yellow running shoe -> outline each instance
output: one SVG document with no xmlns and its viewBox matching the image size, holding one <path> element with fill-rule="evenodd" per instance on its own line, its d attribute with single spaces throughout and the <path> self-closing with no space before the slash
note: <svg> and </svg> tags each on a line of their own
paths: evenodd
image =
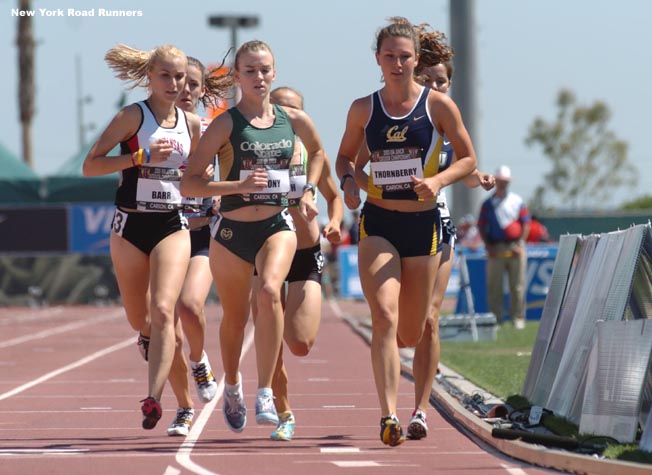
<svg viewBox="0 0 652 475">
<path fill-rule="evenodd" d="M 295 419 L 291 411 L 287 411 L 279 414 L 279 423 L 275 431 L 270 436 L 272 440 L 281 441 L 291 441 L 294 434 L 295 428 Z"/>
<path fill-rule="evenodd" d="M 380 425 L 381 428 L 380 433 L 380 438 L 383 443 L 392 447 L 400 445 L 405 441 L 405 438 L 400 423 L 394 414 L 381 418 Z"/>
</svg>

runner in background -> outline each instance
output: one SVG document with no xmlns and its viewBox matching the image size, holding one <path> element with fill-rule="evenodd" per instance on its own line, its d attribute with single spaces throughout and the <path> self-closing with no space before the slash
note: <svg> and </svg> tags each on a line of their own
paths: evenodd
<svg viewBox="0 0 652 475">
<path fill-rule="evenodd" d="M 289 211 L 296 225 L 297 247 L 287 279 L 287 295 L 282 294 L 285 298 L 284 340 L 287 347 L 294 355 L 302 357 L 308 355 L 314 343 L 319 329 L 321 317 L 322 291 L 321 285 L 324 263 L 320 242 L 320 228 L 316 218 L 308 223 L 299 216 L 297 207 L 306 179 L 307 151 L 298 138 L 295 148 L 295 157 L 292 162 L 290 173 L 291 190 L 288 195 Z M 274 402 L 279 416 L 278 426 L 271 436 L 273 440 L 288 441 L 292 439 L 295 428 L 295 418 L 290 405 L 288 394 L 288 375 L 283 360 L 283 344 L 281 346 L 272 385 L 275 398 Z M 338 243 L 341 237 L 340 227 L 343 215 L 343 203 L 336 184 L 332 177 L 329 160 L 325 156 L 324 165 L 316 186 L 326 200 L 329 219 L 321 234 L 331 243 Z M 282 87 L 272 90 L 270 98 L 271 102 L 287 108 L 304 110 L 303 96 L 292 88 Z M 253 292 L 255 296 L 260 287 L 260 280 L 254 276 Z M 252 299 L 252 315 L 256 322 L 257 314 L 256 299 Z"/>
<path fill-rule="evenodd" d="M 216 211 L 214 207 L 220 197 L 184 198 L 184 211 L 189 223 L 191 247 L 190 261 L 179 300 L 176 306 L 177 320 L 175 325 L 176 335 L 175 354 L 169 377 L 170 384 L 179 404 L 175 418 L 167 430 L 168 435 L 173 436 L 177 435 L 184 436 L 188 434 L 194 415 L 193 403 L 189 393 L 188 374 L 188 367 L 184 354 L 184 334 L 188 341 L 190 366 L 194 378 L 199 399 L 205 403 L 210 401 L 216 396 L 217 384 L 208 357 L 204 349 L 205 341 L 206 319 L 204 308 L 212 283 L 212 278 L 209 265 L 210 221 Z M 176 102 L 177 106 L 187 112 L 196 114 L 199 102 L 205 107 L 217 104 L 233 86 L 232 76 L 228 74 L 217 75 L 207 72 L 203 64 L 195 58 L 189 56 L 186 83 Z M 210 163 L 205 172 L 206 176 L 212 180 L 214 174 L 214 164 Z M 201 117 L 201 133 L 206 130 L 211 120 Z"/>
<path fill-rule="evenodd" d="M 456 235 L 456 231 L 448 209 L 445 189 L 441 189 L 436 199 L 439 208 L 442 251 L 434 287 L 431 312 L 427 320 L 423 336 L 416 347 L 413 359 L 413 375 L 415 386 L 415 407 L 407 429 L 407 438 L 418 440 L 427 436 L 427 421 L 426 410 L 430 405 L 430 398 L 433 382 L 436 375 L 440 356 L 439 317 L 453 263 Z M 453 74 L 453 51 L 446 42 L 445 34 L 434 30 L 427 24 L 421 24 L 414 27 L 419 39 L 421 51 L 418 64 L 415 70 L 415 78 L 418 83 L 444 94 L 449 90 Z M 462 181 L 469 187 L 481 186 L 487 190 L 493 188 L 495 181 L 492 175 L 480 172 L 476 170 Z M 447 169 L 454 160 L 454 153 L 449 141 L 445 136 L 439 156 L 439 173 Z"/>
</svg>

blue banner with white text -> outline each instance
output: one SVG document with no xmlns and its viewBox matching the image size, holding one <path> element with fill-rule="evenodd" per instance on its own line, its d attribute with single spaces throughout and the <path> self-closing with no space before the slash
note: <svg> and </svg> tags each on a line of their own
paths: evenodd
<svg viewBox="0 0 652 475">
<path fill-rule="evenodd" d="M 69 230 L 70 240 L 70 252 L 74 253 L 98 255 L 104 255 L 109 254 L 109 240 L 113 215 L 116 207 L 112 205 L 105 205 L 89 204 L 87 205 L 72 205 L 70 208 Z"/>
</svg>

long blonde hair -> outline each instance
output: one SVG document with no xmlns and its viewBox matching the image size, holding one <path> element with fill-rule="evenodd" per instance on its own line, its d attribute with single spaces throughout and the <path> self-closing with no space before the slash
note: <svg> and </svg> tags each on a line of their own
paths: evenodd
<svg viewBox="0 0 652 475">
<path fill-rule="evenodd" d="M 182 58 L 187 62 L 186 55 L 177 47 L 170 45 L 159 46 L 150 51 L 139 50 L 123 44 L 119 44 L 107 52 L 104 58 L 110 68 L 116 72 L 116 77 L 122 80 L 133 83 L 130 87 L 132 89 L 136 87 L 148 87 L 149 85 L 147 74 L 156 62 L 162 59 L 171 57 L 176 58 Z"/>
</svg>

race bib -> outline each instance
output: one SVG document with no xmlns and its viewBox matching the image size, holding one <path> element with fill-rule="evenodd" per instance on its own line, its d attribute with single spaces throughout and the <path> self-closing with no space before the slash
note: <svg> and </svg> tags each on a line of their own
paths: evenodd
<svg viewBox="0 0 652 475">
<path fill-rule="evenodd" d="M 178 209 L 182 207 L 182 197 L 179 188 L 179 184 L 181 177 L 181 170 L 172 168 L 150 167 L 140 167 L 139 174 L 136 197 L 137 205 L 137 209 L 145 211 L 148 210 L 158 210 L 160 211 Z"/>
<path fill-rule="evenodd" d="M 201 216 L 201 209 L 203 202 L 203 198 L 196 198 L 182 197 L 182 205 L 185 215 L 189 217 L 197 216 Z"/>
<path fill-rule="evenodd" d="M 259 191 L 259 193 L 288 193 L 290 190 L 290 184 L 289 171 L 286 169 L 282 170 L 266 170 L 268 175 L 268 186 L 265 188 Z M 243 180 L 253 172 L 253 170 L 240 170 L 240 180 Z"/>
<path fill-rule="evenodd" d="M 121 237 L 122 235 L 127 222 L 128 214 L 124 212 L 117 208 L 116 208 L 112 222 L 112 231 Z"/>
<path fill-rule="evenodd" d="M 242 195 L 249 201 L 255 202 L 272 201 L 276 201 L 287 194 L 290 190 L 290 184 L 289 169 L 278 169 L 276 170 L 266 170 L 268 177 L 268 186 L 259 191 L 246 195 Z M 240 170 L 240 179 L 243 180 L 253 172 L 253 170 Z"/>
<path fill-rule="evenodd" d="M 304 193 L 304 188 L 307 182 L 307 178 L 304 166 L 299 164 L 300 165 L 292 165 L 290 169 L 290 190 L 287 195 L 288 199 L 288 206 L 297 206 Z"/>
<path fill-rule="evenodd" d="M 380 187 L 387 185 L 394 185 L 398 184 L 411 183 L 410 176 L 415 176 L 422 179 L 424 177 L 422 164 L 420 158 L 413 158 L 413 159 L 378 162 L 372 162 L 370 166 L 373 184 Z"/>
</svg>

